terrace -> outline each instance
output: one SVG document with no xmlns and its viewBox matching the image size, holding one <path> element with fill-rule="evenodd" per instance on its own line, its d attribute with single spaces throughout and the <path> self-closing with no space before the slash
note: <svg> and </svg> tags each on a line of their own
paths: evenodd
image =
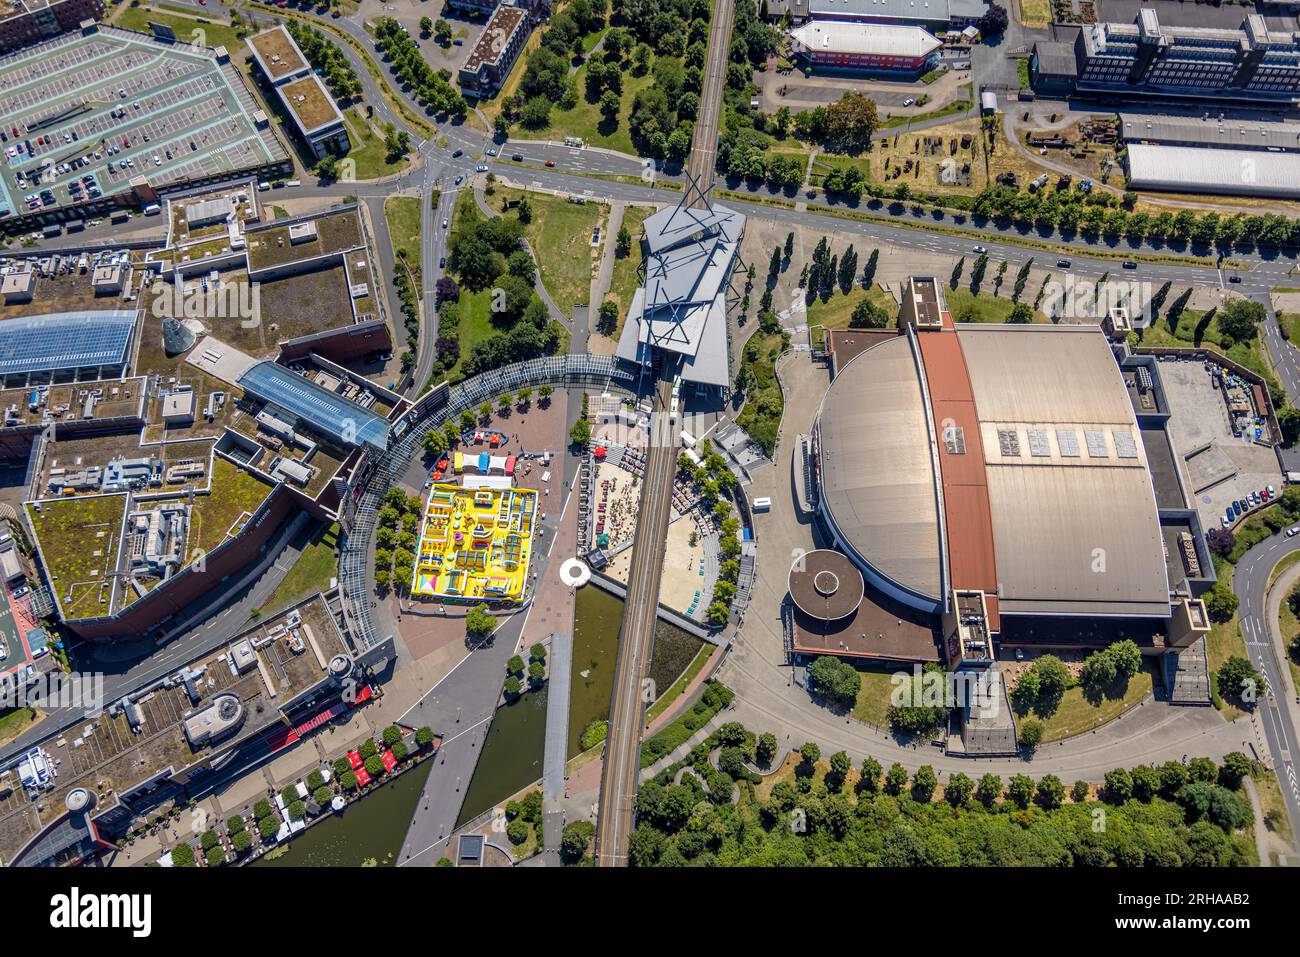
<svg viewBox="0 0 1300 957">
<path fill-rule="evenodd" d="M 364 240 L 357 212 L 354 208 L 315 217 L 316 236 L 296 243 L 291 241 L 289 225 L 283 223 L 251 230 L 247 233 L 249 269 L 254 273 L 273 267 L 339 253 L 362 246 Z"/>
<path fill-rule="evenodd" d="M 56 500 L 27 504 L 28 517 L 36 536 L 40 555 L 52 590 L 55 594 L 65 619 L 95 617 L 111 613 L 110 600 L 121 547 L 121 528 L 125 510 L 126 496 L 121 494 Z"/>
</svg>

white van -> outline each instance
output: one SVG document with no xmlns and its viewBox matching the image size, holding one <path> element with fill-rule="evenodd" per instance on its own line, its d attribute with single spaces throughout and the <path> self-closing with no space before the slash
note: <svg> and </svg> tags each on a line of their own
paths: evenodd
<svg viewBox="0 0 1300 957">
<path fill-rule="evenodd" d="M 765 512 L 770 510 L 771 506 L 771 497 L 760 497 L 754 499 L 752 503 L 752 509 L 756 512 Z"/>
<path fill-rule="evenodd" d="M 301 180 L 294 179 L 286 182 L 286 187 L 292 188 L 301 186 Z"/>
</svg>

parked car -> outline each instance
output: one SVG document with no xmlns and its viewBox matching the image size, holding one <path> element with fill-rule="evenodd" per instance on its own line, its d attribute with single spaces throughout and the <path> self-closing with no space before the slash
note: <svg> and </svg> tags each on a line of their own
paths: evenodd
<svg viewBox="0 0 1300 957">
<path fill-rule="evenodd" d="M 1061 259 L 1057 261 L 1057 266 L 1060 268 L 1070 268 L 1071 264 L 1072 264 L 1070 259 Z"/>
<path fill-rule="evenodd" d="M 1286 530 L 1285 535 L 1288 537 L 1294 537 L 1298 534 L 1300 534 L 1300 526 L 1292 526 Z"/>
</svg>

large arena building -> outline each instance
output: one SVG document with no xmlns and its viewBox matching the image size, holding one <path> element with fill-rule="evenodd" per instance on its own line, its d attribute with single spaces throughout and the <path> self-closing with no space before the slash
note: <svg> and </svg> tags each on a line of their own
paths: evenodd
<svg viewBox="0 0 1300 957">
<path fill-rule="evenodd" d="M 992 638 L 1043 645 L 1100 644 L 1131 630 L 1150 653 L 1194 641 L 1205 629 L 1200 562 L 1190 574 L 1171 562 L 1165 525 L 1186 519 L 1184 498 L 1159 504 L 1147 456 L 1165 454 L 1163 431 L 1140 424 L 1123 368 L 1105 333 L 1096 325 L 954 325 L 938 281 L 915 277 L 904 286 L 898 334 L 882 331 L 836 368 L 808 444 L 815 507 L 835 546 L 860 571 L 876 601 L 908 610 L 888 622 L 909 617 L 942 623 L 940 656 L 952 664 L 993 658 Z M 818 603 L 794 597 L 806 633 L 827 630 L 814 622 L 862 613 L 854 601 L 821 613 L 815 605 L 836 606 L 811 571 L 809 583 L 791 580 L 791 594 L 821 595 Z M 888 629 L 840 628 L 836 643 L 820 641 L 822 651 L 875 657 L 875 643 L 889 643 Z M 1187 528 L 1196 555 L 1208 562 L 1198 522 Z M 827 586 L 856 579 L 833 568 Z M 885 650 L 884 657 L 925 657 Z"/>
</svg>

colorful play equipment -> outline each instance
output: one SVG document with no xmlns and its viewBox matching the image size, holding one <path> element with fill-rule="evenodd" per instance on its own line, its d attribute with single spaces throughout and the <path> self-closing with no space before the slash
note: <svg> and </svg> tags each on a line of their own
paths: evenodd
<svg viewBox="0 0 1300 957">
<path fill-rule="evenodd" d="M 523 488 L 465 488 L 450 484 L 436 484 L 431 488 L 421 531 L 412 582 L 413 595 L 453 600 L 518 602 L 523 599 L 537 514 L 537 491 Z M 461 465 L 459 453 L 455 454 L 457 469 Z"/>
</svg>

